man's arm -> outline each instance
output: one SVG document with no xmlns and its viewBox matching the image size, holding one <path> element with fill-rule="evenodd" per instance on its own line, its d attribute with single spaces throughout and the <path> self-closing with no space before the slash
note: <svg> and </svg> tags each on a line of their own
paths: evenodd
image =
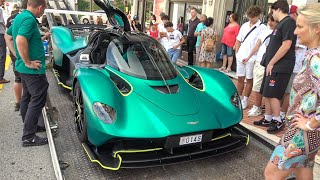
<svg viewBox="0 0 320 180">
<path fill-rule="evenodd" d="M 29 46 L 28 41 L 25 37 L 18 35 L 16 38 L 16 43 L 18 51 L 19 54 L 24 63 L 28 68 L 35 69 L 40 69 L 41 65 L 41 64 L 39 60 L 35 60 L 31 61 L 30 59 L 29 52 Z"/>
<path fill-rule="evenodd" d="M 184 37 L 181 37 L 180 41 L 176 46 L 175 44 L 174 49 L 176 49 L 182 45 L 185 41 Z"/>
<path fill-rule="evenodd" d="M 6 44 L 13 55 L 16 57 L 16 53 L 14 49 L 13 37 L 7 34 L 5 34 L 5 38 Z"/>
<path fill-rule="evenodd" d="M 241 44 L 242 43 L 238 40 L 236 40 L 235 47 L 235 54 L 237 54 Z"/>
<path fill-rule="evenodd" d="M 243 59 L 243 61 L 241 61 L 245 64 L 248 60 L 249 62 L 249 60 L 253 55 L 257 53 L 261 45 L 261 41 L 262 40 L 258 39 L 254 47 L 247 58 Z"/>
<path fill-rule="evenodd" d="M 286 40 L 284 41 L 283 41 L 281 46 L 273 57 L 269 63 L 267 67 L 267 71 L 266 71 L 267 76 L 270 75 L 271 75 L 274 64 L 275 64 L 287 53 L 290 48 L 292 44 L 292 40 Z"/>
</svg>

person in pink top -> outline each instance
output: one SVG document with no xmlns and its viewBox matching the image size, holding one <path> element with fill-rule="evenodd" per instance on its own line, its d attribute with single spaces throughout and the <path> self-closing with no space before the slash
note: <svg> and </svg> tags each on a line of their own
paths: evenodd
<svg viewBox="0 0 320 180">
<path fill-rule="evenodd" d="M 218 70 L 227 72 L 231 71 L 231 66 L 233 62 L 233 57 L 234 51 L 233 51 L 236 40 L 236 38 L 238 34 L 240 29 L 240 25 L 237 23 L 238 17 L 239 16 L 235 13 L 234 13 L 230 15 L 230 22 L 226 28 L 224 29 L 224 33 L 221 41 L 222 43 L 222 44 L 223 64 L 221 68 Z"/>
</svg>

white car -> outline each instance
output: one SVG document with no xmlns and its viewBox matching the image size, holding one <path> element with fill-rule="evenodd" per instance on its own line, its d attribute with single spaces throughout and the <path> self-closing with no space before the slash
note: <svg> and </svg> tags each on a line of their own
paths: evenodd
<svg viewBox="0 0 320 180">
<path fill-rule="evenodd" d="M 97 20 L 98 16 L 101 16 L 103 23 L 103 24 L 107 24 L 108 20 L 108 19 L 104 11 L 102 10 L 98 10 L 93 12 L 98 14 L 93 16 L 92 15 L 92 19 L 89 15 L 85 15 L 80 18 L 81 23 L 86 24 L 97 24 Z"/>
</svg>

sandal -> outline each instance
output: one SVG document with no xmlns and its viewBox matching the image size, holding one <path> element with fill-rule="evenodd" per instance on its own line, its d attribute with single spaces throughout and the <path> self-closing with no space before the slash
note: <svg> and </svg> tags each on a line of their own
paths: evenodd
<svg viewBox="0 0 320 180">
<path fill-rule="evenodd" d="M 227 69 L 225 67 L 221 67 L 220 66 L 219 71 L 223 71 Z"/>
<path fill-rule="evenodd" d="M 232 70 L 230 69 L 225 69 L 224 72 L 226 73 L 228 73 Z"/>
</svg>

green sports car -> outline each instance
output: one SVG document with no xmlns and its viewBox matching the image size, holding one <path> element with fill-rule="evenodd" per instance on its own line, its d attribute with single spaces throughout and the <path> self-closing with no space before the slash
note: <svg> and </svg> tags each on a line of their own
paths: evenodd
<svg viewBox="0 0 320 180">
<path fill-rule="evenodd" d="M 74 120 L 79 139 L 86 153 L 91 161 L 99 163 L 104 169 L 115 170 L 123 168 L 147 167 L 193 160 L 221 154 L 236 150 L 247 145 L 250 137 L 238 125 L 243 116 L 240 98 L 232 81 L 224 74 L 216 70 L 191 66 L 180 67 L 171 63 L 165 50 L 159 42 L 143 33 L 130 32 L 129 22 L 124 13 L 114 7 L 107 1 L 94 0 L 106 13 L 111 27 L 105 28 L 89 27 L 93 32 L 87 36 L 74 36 L 72 31 L 74 27 L 53 27 L 52 31 L 54 54 L 54 68 L 60 84 L 72 91 L 75 109 Z"/>
</svg>

